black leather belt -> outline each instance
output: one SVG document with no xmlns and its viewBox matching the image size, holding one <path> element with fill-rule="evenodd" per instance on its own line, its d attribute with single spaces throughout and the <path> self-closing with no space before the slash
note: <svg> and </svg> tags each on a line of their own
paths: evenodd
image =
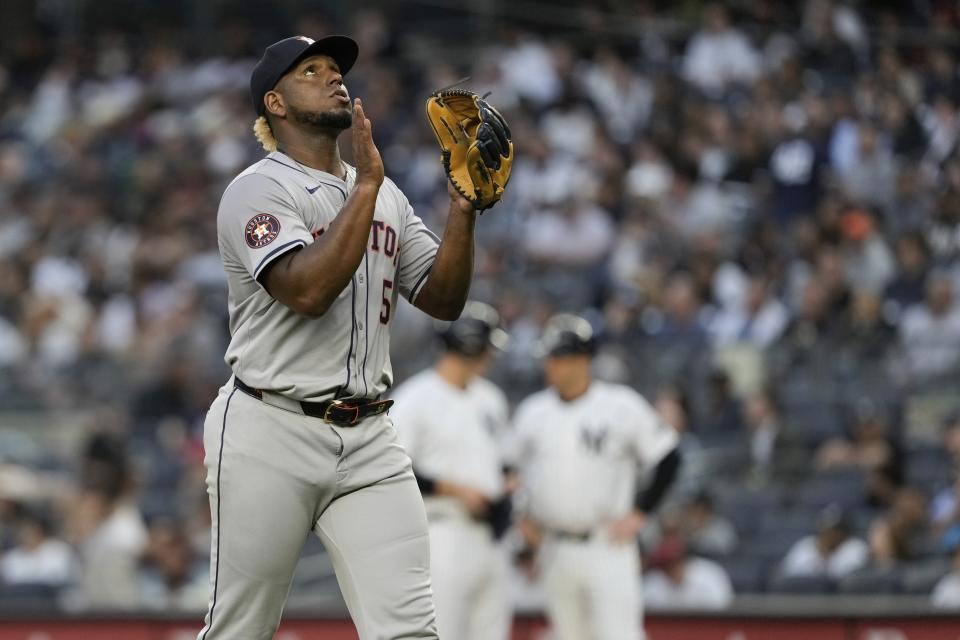
<svg viewBox="0 0 960 640">
<path fill-rule="evenodd" d="M 368 417 L 383 414 L 393 405 L 393 400 L 380 400 L 376 398 L 334 399 L 320 402 L 294 401 L 301 409 L 304 415 L 322 419 L 327 422 L 338 426 L 349 427 L 355 426 Z M 253 388 L 235 376 L 234 381 L 235 388 L 259 400 L 270 403 L 265 397 L 264 390 Z"/>
<path fill-rule="evenodd" d="M 549 529 L 546 531 L 547 535 L 555 539 L 570 542 L 578 542 L 583 543 L 587 542 L 591 539 L 593 534 L 589 532 L 584 533 L 553 529 Z"/>
</svg>

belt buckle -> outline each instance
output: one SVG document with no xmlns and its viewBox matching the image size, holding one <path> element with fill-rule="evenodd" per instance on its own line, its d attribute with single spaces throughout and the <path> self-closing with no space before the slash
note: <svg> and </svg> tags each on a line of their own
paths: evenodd
<svg viewBox="0 0 960 640">
<path fill-rule="evenodd" d="M 344 423 L 344 421 L 335 419 L 332 415 L 332 411 L 345 409 L 348 405 L 343 400 L 335 399 L 330 401 L 330 402 L 324 411 L 323 420 L 329 423 L 338 424 Z M 360 405 L 353 405 L 354 416 L 350 421 L 345 423 L 349 426 L 353 426 L 357 424 L 359 420 L 360 409 Z"/>
</svg>

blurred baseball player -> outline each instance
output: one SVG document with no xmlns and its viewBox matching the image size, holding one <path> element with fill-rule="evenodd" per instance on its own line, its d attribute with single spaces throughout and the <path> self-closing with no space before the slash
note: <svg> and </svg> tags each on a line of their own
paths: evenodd
<svg viewBox="0 0 960 640">
<path fill-rule="evenodd" d="M 343 594 L 362 640 L 437 637 L 429 576 L 427 521 L 411 465 L 385 412 L 392 403 L 378 398 L 392 384 L 388 331 L 399 293 L 433 317 L 455 319 L 465 303 L 472 275 L 475 210 L 472 203 L 450 188 L 451 204 L 442 243 L 426 229 L 396 185 L 384 179 L 383 166 L 360 100 L 351 101 L 342 79 L 358 57 L 357 43 L 341 35 L 315 40 L 298 35 L 270 45 L 252 72 L 251 89 L 258 138 L 270 153 L 236 177 L 223 194 L 217 218 L 220 250 L 228 281 L 231 340 L 225 358 L 234 373 L 211 406 L 205 425 L 207 481 L 213 519 L 210 605 L 199 640 L 267 640 L 274 637 L 300 550 L 311 531 L 320 537 L 332 559 Z M 342 162 L 336 139 L 351 127 L 355 168 Z"/>
<path fill-rule="evenodd" d="M 496 541 L 509 522 L 509 498 L 505 489 L 500 443 L 508 424 L 508 406 L 504 394 L 492 383 L 481 377 L 488 365 L 494 348 L 502 347 L 507 335 L 499 328 L 499 316 L 491 306 L 469 301 L 460 318 L 439 332 L 445 349 L 433 368 L 420 372 L 396 389 L 392 414 L 398 425 L 399 438 L 412 460 L 414 472 L 423 492 L 430 532 L 431 571 L 440 637 L 464 640 L 507 640 L 511 620 L 507 584 L 508 563 L 506 552 Z"/>
<path fill-rule="evenodd" d="M 636 640 L 642 637 L 642 608 L 639 590 L 639 557 L 636 539 L 648 513 L 656 506 L 676 476 L 680 461 L 675 431 L 661 420 L 640 395 L 628 387 L 592 380 L 590 368 L 596 341 L 590 323 L 583 318 L 563 313 L 550 319 L 540 342 L 548 388 L 526 399 L 518 408 L 514 419 L 521 487 L 526 503 L 523 530 L 531 544 L 538 547 L 550 622 L 560 640 Z M 638 465 L 655 466 L 651 482 L 644 492 L 636 492 Z"/>
</svg>

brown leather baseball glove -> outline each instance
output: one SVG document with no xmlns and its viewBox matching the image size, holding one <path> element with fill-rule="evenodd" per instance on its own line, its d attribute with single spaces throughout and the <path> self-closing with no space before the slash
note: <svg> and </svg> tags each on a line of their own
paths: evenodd
<svg viewBox="0 0 960 640">
<path fill-rule="evenodd" d="M 440 89 L 429 97 L 426 104 L 427 117 L 442 149 L 442 162 L 447 176 L 456 189 L 480 211 L 490 208 L 500 200 L 510 176 L 514 156 L 510 130 L 502 116 L 480 96 L 466 89 Z"/>
</svg>

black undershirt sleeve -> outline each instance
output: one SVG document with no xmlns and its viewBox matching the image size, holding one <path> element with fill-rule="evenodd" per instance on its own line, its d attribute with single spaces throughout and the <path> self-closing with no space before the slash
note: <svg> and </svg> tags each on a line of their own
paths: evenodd
<svg viewBox="0 0 960 640">
<path fill-rule="evenodd" d="M 492 529 L 495 539 L 500 539 L 509 528 L 512 522 L 512 500 L 510 495 L 506 494 L 499 499 L 491 503 L 483 519 Z M 427 496 L 436 495 L 436 479 L 421 474 L 414 471 L 415 478 L 422 495 Z"/>
<path fill-rule="evenodd" d="M 415 478 L 422 495 L 426 496 L 436 494 L 436 483 L 435 479 L 421 474 L 414 471 Z"/>
<path fill-rule="evenodd" d="M 638 494 L 635 503 L 635 507 L 644 513 L 650 513 L 655 509 L 675 480 L 681 463 L 681 456 L 679 450 L 675 448 L 662 458 L 655 468 L 652 479 L 646 489 Z"/>
</svg>

